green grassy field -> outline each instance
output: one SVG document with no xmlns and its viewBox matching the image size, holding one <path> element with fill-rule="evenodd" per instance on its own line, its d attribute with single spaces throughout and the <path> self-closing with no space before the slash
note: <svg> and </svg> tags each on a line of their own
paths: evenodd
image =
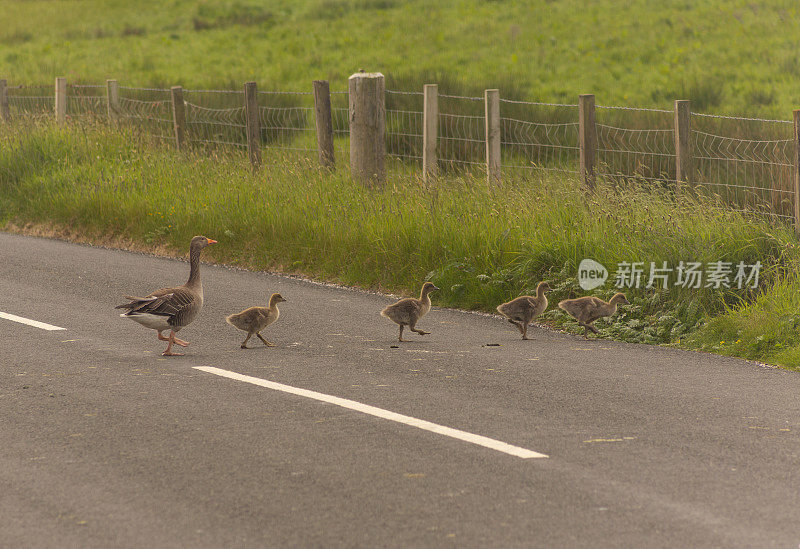
<svg viewBox="0 0 800 549">
<path fill-rule="evenodd" d="M 99 83 L 115 77 L 126 86 L 163 86 L 180 84 L 188 88 L 241 88 L 243 81 L 256 80 L 262 89 L 309 90 L 313 79 L 330 79 L 333 89 L 345 89 L 346 78 L 360 68 L 385 72 L 390 89 L 419 89 L 423 83 L 439 83 L 445 93 L 477 93 L 488 87 L 499 87 L 506 98 L 574 103 L 578 93 L 596 93 L 598 103 L 671 108 L 673 99 L 692 99 L 694 110 L 750 116 L 765 115 L 791 120 L 791 109 L 798 107 L 797 82 L 800 71 L 800 18 L 796 1 L 774 0 L 757 3 L 739 0 L 714 0 L 706 2 L 635 0 L 630 2 L 565 0 L 452 0 L 437 2 L 418 0 L 297 0 L 277 3 L 252 0 L 190 1 L 186 0 L 122 2 L 108 0 L 40 1 L 0 1 L 4 24 L 0 26 L 0 75 L 17 84 L 48 84 L 59 74 L 75 82 Z"/>
</svg>

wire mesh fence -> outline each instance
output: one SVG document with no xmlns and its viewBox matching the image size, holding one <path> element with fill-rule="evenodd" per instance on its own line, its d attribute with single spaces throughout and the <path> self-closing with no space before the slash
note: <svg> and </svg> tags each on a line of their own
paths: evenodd
<svg viewBox="0 0 800 549">
<path fill-rule="evenodd" d="M 516 173 L 524 177 L 533 173 L 545 171 L 554 171 L 571 174 L 579 173 L 578 167 L 579 147 L 578 140 L 579 134 L 577 105 L 541 103 L 506 100 L 500 98 L 501 124 L 501 167 L 504 172 Z"/>
<path fill-rule="evenodd" d="M 116 115 L 121 122 L 128 124 L 138 132 L 153 139 L 160 140 L 174 139 L 171 99 L 170 89 L 119 87 L 119 102 Z"/>
<path fill-rule="evenodd" d="M 309 156 L 316 152 L 316 133 L 314 114 L 313 92 L 258 92 L 259 116 L 261 131 L 261 139 L 263 146 L 272 149 L 279 149 Z"/>
<path fill-rule="evenodd" d="M 185 106 L 186 132 L 187 143 L 207 147 L 231 146 L 243 148 L 247 146 L 246 135 L 246 118 L 243 91 L 203 90 L 183 90 L 183 98 Z"/>
<path fill-rule="evenodd" d="M 460 171 L 469 170 L 478 170 L 485 171 L 486 154 L 485 149 L 485 107 L 483 98 L 440 94 L 439 99 L 438 140 L 437 146 L 439 161 L 444 169 Z"/>
<path fill-rule="evenodd" d="M 696 187 L 737 208 L 782 221 L 794 221 L 795 181 L 793 122 L 692 113 L 691 121 L 689 177 Z M 600 181 L 638 180 L 667 185 L 676 183 L 676 120 L 674 111 L 598 105 L 595 110 L 597 145 L 596 173 Z M 578 105 L 533 102 L 500 99 L 501 171 L 524 178 L 543 173 L 580 174 Z M 163 88 L 119 87 L 118 103 L 109 106 L 106 85 L 72 85 L 67 87 L 67 117 L 74 120 L 111 116 L 143 136 L 160 140 L 175 141 L 171 91 Z M 486 173 L 485 98 L 439 94 L 437 153 L 442 172 L 464 171 Z M 239 150 L 247 148 L 246 111 L 243 90 L 183 90 L 187 144 L 199 148 L 224 147 Z M 313 92 L 259 91 L 257 97 L 261 147 L 311 159 L 317 158 L 315 107 Z M 386 90 L 386 150 L 393 169 L 413 174 L 421 173 L 424 144 L 424 93 Z M 7 86 L 9 116 L 24 118 L 53 116 L 55 104 L 53 86 Z M 348 91 L 335 91 L 330 94 L 335 161 L 346 165 L 349 151 L 350 108 Z"/>
<path fill-rule="evenodd" d="M 386 90 L 386 150 L 389 157 L 399 160 L 397 166 L 407 173 L 419 172 L 422 166 L 423 146 L 423 92 L 407 92 Z"/>
<path fill-rule="evenodd" d="M 345 91 L 330 91 L 331 107 L 332 129 L 334 140 L 334 151 L 337 162 L 343 162 L 349 150 L 349 94 Z"/>
<path fill-rule="evenodd" d="M 20 86 L 9 86 L 7 90 L 10 116 L 28 118 L 40 116 L 53 116 L 55 103 L 54 94 L 53 86 Z"/>
<path fill-rule="evenodd" d="M 107 115 L 107 104 L 105 86 L 99 85 L 82 85 L 68 84 L 67 88 L 66 115 L 69 117 L 98 117 Z"/>
<path fill-rule="evenodd" d="M 597 106 L 596 113 L 596 122 L 598 146 L 598 175 L 608 180 L 632 178 L 647 181 L 674 182 L 676 178 L 674 112 L 654 109 L 635 109 L 615 107 Z M 635 116 L 630 116 L 630 112 L 636 112 Z"/>
<path fill-rule="evenodd" d="M 794 142 L 793 137 L 793 124 L 789 121 L 753 119 L 694 114 L 692 118 L 692 139 L 694 180 L 719 196 L 725 202 L 747 211 L 753 211 L 786 220 L 793 220 L 793 211 L 795 199 L 793 161 Z"/>
</svg>

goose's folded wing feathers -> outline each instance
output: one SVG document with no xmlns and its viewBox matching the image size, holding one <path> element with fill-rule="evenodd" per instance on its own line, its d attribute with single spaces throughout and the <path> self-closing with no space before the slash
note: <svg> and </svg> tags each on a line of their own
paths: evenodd
<svg viewBox="0 0 800 549">
<path fill-rule="evenodd" d="M 169 316 L 173 316 L 179 313 L 195 302 L 196 298 L 195 294 L 183 288 L 175 288 L 171 293 L 163 295 L 156 300 L 149 303 L 145 306 L 144 311 L 154 314 Z"/>
</svg>

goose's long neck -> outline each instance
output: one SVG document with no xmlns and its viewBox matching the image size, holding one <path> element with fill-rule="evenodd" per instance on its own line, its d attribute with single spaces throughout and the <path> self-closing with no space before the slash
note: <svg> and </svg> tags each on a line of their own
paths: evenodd
<svg viewBox="0 0 800 549">
<path fill-rule="evenodd" d="M 200 275 L 200 254 L 201 250 L 195 248 L 190 251 L 190 271 L 189 278 L 186 285 L 195 288 L 202 288 L 202 285 Z"/>
</svg>

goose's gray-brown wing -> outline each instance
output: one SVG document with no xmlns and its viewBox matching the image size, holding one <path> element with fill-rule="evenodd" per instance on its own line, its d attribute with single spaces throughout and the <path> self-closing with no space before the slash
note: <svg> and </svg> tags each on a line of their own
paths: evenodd
<svg viewBox="0 0 800 549">
<path fill-rule="evenodd" d="M 169 325 L 182 326 L 188 323 L 197 311 L 200 305 L 198 294 L 184 287 L 164 288 L 156 291 L 144 298 L 139 298 L 131 296 L 123 296 L 131 302 L 115 307 L 122 309 L 128 309 L 128 314 L 149 314 L 168 317 Z"/>
</svg>

